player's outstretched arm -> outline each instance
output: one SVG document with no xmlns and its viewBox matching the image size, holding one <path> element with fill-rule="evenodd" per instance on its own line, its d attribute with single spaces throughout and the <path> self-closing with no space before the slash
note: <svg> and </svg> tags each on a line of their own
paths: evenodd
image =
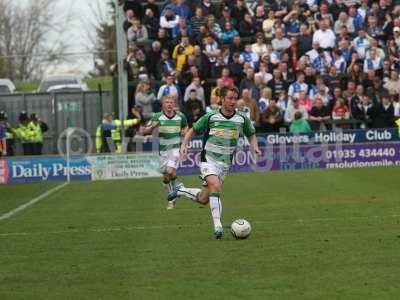
<svg viewBox="0 0 400 300">
<path fill-rule="evenodd" d="M 180 149 L 180 153 L 183 158 L 186 157 L 188 151 L 187 149 L 187 145 L 191 139 L 192 139 L 194 135 L 194 131 L 193 128 L 190 128 L 186 133 L 182 142 L 181 148 Z"/>
<path fill-rule="evenodd" d="M 255 151 L 256 155 L 261 155 L 261 151 L 258 146 L 258 142 L 257 139 L 256 134 L 254 134 L 250 136 L 249 135 L 248 139 L 253 150 Z"/>
<path fill-rule="evenodd" d="M 153 131 L 158 125 L 157 123 L 154 123 L 149 126 L 145 127 L 144 126 L 141 130 L 141 134 L 145 136 L 146 135 L 151 135 Z"/>
</svg>

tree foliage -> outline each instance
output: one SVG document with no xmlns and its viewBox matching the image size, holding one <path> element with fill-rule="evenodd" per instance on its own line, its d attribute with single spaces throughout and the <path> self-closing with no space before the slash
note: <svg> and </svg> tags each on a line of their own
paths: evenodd
<svg viewBox="0 0 400 300">
<path fill-rule="evenodd" d="M 4 0 L 0 0 L 0 77 L 6 77 L 15 80 L 23 80 L 39 78 L 47 67 L 61 62 L 66 59 L 64 55 L 68 48 L 66 41 L 62 38 L 65 26 L 68 24 L 68 20 L 58 21 L 56 17 L 58 17 L 57 12 L 54 8 L 54 1 L 48 0 L 39 0 L 31 1 L 26 5 L 17 4 L 15 1 Z"/>
</svg>

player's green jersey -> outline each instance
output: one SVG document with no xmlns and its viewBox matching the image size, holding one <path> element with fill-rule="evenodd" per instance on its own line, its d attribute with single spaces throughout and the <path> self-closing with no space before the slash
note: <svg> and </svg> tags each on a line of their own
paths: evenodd
<svg viewBox="0 0 400 300">
<path fill-rule="evenodd" d="M 160 152 L 163 152 L 174 149 L 179 149 L 181 142 L 181 130 L 187 127 L 187 120 L 184 114 L 178 111 L 173 117 L 169 117 L 164 114 L 164 112 L 160 112 L 153 115 L 151 120 L 153 124 L 158 124 L 159 136 Z"/>
<path fill-rule="evenodd" d="M 237 111 L 232 117 L 227 117 L 222 114 L 221 110 L 217 111 L 209 112 L 198 120 L 193 127 L 195 133 L 204 133 L 203 148 L 201 159 L 204 161 L 212 160 L 225 165 L 228 166 L 232 163 L 232 158 L 237 146 L 240 133 L 242 133 L 248 137 L 255 134 L 255 129 L 250 119 Z"/>
</svg>

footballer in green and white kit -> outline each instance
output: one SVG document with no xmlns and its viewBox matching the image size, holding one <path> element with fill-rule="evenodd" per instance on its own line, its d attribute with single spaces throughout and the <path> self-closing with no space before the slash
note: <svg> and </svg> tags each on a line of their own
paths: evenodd
<svg viewBox="0 0 400 300">
<path fill-rule="evenodd" d="M 159 155 L 160 169 L 164 176 L 163 181 L 168 193 L 171 193 L 176 188 L 177 182 L 176 170 L 178 170 L 180 159 L 181 134 L 187 130 L 187 119 L 183 113 L 175 111 L 175 97 L 171 96 L 167 96 L 163 98 L 162 111 L 153 115 L 152 117 L 150 126 L 143 130 L 143 134 L 151 134 L 155 128 L 158 127 L 159 149 Z M 175 205 L 175 201 L 174 199 L 168 203 L 168 209 L 173 209 Z"/>
<path fill-rule="evenodd" d="M 220 197 L 221 188 L 225 177 L 232 163 L 233 156 L 237 147 L 239 137 L 241 133 L 248 138 L 251 145 L 257 155 L 261 154 L 258 145 L 255 133 L 255 129 L 250 119 L 244 115 L 236 111 L 236 107 L 238 99 L 238 92 L 236 88 L 225 87 L 221 91 L 221 99 L 222 105 L 220 110 L 207 113 L 206 115 L 202 116 L 186 134 L 181 147 L 181 155 L 187 156 L 187 145 L 191 138 L 196 134 L 203 134 L 203 149 L 201 155 L 201 160 L 200 169 L 203 182 L 203 188 L 201 189 L 178 187 L 169 196 L 169 200 L 176 199 L 177 196 L 185 196 L 196 202 L 204 204 L 210 203 L 210 206 L 214 224 L 214 233 L 217 238 L 221 238 L 223 234 L 223 229 L 221 220 L 222 210 L 222 205 Z"/>
</svg>

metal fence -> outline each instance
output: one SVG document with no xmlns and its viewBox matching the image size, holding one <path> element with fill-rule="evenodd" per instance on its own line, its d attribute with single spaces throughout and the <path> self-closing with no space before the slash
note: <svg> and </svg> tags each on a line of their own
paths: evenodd
<svg viewBox="0 0 400 300">
<path fill-rule="evenodd" d="M 57 152 L 57 140 L 61 133 L 68 127 L 78 127 L 84 129 L 93 137 L 95 136 L 95 131 L 101 120 L 104 112 L 111 112 L 113 107 L 113 96 L 111 91 L 104 91 L 102 92 L 74 92 L 52 93 L 22 94 L 0 95 L 0 110 L 4 110 L 8 115 L 8 120 L 12 127 L 17 126 L 20 112 L 25 111 L 29 114 L 36 113 L 38 117 L 48 125 L 49 129 L 45 134 L 43 152 L 45 154 L 53 154 Z M 22 155 L 21 146 L 16 142 L 16 155 Z"/>
</svg>

